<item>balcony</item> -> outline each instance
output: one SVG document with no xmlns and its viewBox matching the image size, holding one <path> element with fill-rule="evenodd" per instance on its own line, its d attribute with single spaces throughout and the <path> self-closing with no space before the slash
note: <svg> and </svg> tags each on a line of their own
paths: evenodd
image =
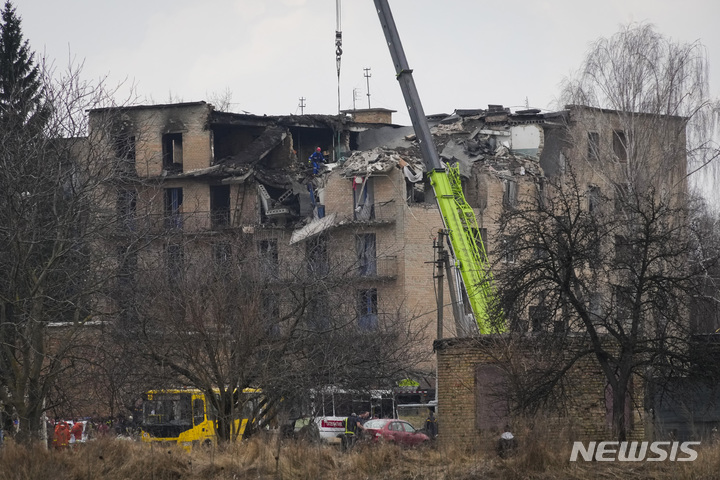
<svg viewBox="0 0 720 480">
<path fill-rule="evenodd" d="M 199 233 L 224 230 L 242 226 L 237 221 L 233 222 L 230 211 L 222 211 L 210 212 L 203 212 L 156 214 L 141 215 L 136 213 L 118 217 L 116 226 L 118 233 L 157 234 L 176 232 L 193 233 Z"/>
<path fill-rule="evenodd" d="M 357 278 L 372 280 L 385 279 L 393 279 L 397 277 L 397 256 L 385 256 L 383 257 L 379 257 L 359 263 L 352 271 L 352 277 Z"/>
<path fill-rule="evenodd" d="M 362 205 L 356 208 L 351 219 L 350 219 L 352 223 L 394 223 L 397 214 L 394 200 L 386 202 Z"/>
</svg>

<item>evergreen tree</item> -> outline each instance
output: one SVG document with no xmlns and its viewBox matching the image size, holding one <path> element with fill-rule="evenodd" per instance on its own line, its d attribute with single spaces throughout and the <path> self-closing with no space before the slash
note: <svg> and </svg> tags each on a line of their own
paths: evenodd
<svg viewBox="0 0 720 480">
<path fill-rule="evenodd" d="M 16 15 L 16 10 L 9 0 L 7 0 L 2 11 L 2 22 L 0 26 L 0 120 L 3 128 L 42 128 L 47 118 L 47 109 L 43 103 L 42 86 L 39 67 L 34 64 L 34 54 L 30 49 L 28 40 L 23 40 L 21 25 L 21 18 Z"/>
</svg>

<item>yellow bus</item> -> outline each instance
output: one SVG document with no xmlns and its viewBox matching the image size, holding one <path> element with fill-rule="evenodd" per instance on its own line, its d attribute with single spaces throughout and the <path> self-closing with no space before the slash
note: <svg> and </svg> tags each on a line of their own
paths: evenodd
<svg viewBox="0 0 720 480">
<path fill-rule="evenodd" d="M 189 449 L 194 446 L 201 445 L 209 446 L 217 443 L 216 430 L 216 412 L 201 390 L 189 388 L 175 389 L 152 390 L 147 392 L 142 408 L 141 438 L 143 442 L 164 442 L 175 443 Z M 235 431 L 239 433 L 236 438 L 241 439 L 249 422 L 255 422 L 255 414 L 261 400 L 261 390 L 246 388 L 243 392 L 243 406 L 238 412 L 235 419 Z"/>
</svg>

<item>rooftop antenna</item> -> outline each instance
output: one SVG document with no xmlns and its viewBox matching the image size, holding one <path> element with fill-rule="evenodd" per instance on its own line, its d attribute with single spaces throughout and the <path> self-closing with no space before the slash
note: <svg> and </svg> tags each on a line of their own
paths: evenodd
<svg viewBox="0 0 720 480">
<path fill-rule="evenodd" d="M 341 66 L 342 44 L 341 19 L 341 0 L 336 0 L 336 26 L 335 39 L 336 53 L 336 63 L 338 83 L 337 84 L 338 114 L 340 114 L 340 74 Z"/>
<path fill-rule="evenodd" d="M 299 102 L 299 107 L 301 111 L 301 115 L 304 115 L 304 111 L 305 103 L 304 103 L 306 99 L 305 97 L 300 97 Z"/>
<path fill-rule="evenodd" d="M 370 102 L 370 98 L 371 94 L 370 93 L 369 83 L 369 79 L 371 76 L 370 69 L 371 71 L 370 67 L 366 67 L 365 69 L 364 67 L 364 75 L 366 79 L 367 83 L 367 89 L 368 105 L 368 109 L 372 108 L 371 107 Z"/>
</svg>

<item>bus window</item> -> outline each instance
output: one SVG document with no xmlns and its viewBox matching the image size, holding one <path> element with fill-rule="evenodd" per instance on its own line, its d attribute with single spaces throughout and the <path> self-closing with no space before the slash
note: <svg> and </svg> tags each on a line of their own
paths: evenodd
<svg viewBox="0 0 720 480">
<path fill-rule="evenodd" d="M 195 426 L 200 424 L 205 421 L 205 404 L 203 398 L 198 398 L 193 401 L 193 422 Z"/>
<path fill-rule="evenodd" d="M 152 400 L 146 401 L 143 405 L 143 411 L 145 423 L 152 424 L 191 425 L 190 399 L 190 395 L 186 394 L 154 394 Z"/>
</svg>

